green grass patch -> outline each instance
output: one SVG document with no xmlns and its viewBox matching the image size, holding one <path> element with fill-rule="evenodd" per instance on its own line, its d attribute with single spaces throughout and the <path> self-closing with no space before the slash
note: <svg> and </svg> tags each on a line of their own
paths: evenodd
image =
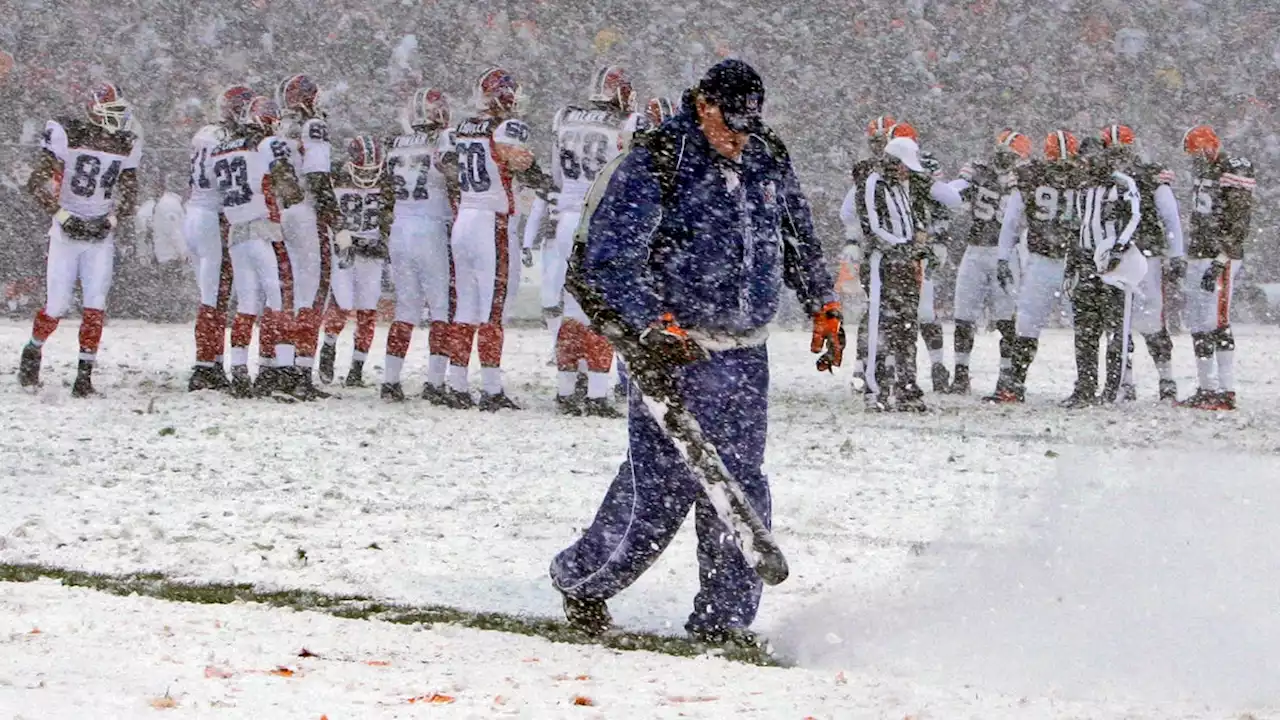
<svg viewBox="0 0 1280 720">
<path fill-rule="evenodd" d="M 320 612 L 346 619 L 376 620 L 407 625 L 433 625 L 440 624 L 538 637 L 554 642 L 599 646 L 620 651 L 647 651 L 679 657 L 695 657 L 709 654 L 728 660 L 760 666 L 785 667 L 785 663 L 769 651 L 753 647 L 715 647 L 692 641 L 688 638 L 654 633 L 616 630 L 595 638 L 579 632 L 558 619 L 490 612 L 477 612 L 441 605 L 417 606 L 387 603 L 363 596 L 330 594 L 307 590 L 261 590 L 252 585 L 235 583 L 192 583 L 172 580 L 160 573 L 100 574 L 36 564 L 0 564 L 0 582 L 30 582 L 45 578 L 57 580 L 67 586 L 82 587 L 121 596 L 136 595 L 170 601 L 206 604 L 227 604 L 241 601 L 305 611 Z"/>
</svg>

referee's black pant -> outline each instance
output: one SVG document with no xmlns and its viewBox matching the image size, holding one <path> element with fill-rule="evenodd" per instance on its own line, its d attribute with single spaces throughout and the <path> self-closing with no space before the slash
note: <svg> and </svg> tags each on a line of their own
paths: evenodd
<svg viewBox="0 0 1280 720">
<path fill-rule="evenodd" d="M 1106 388 L 1112 399 L 1120 386 L 1124 356 L 1131 348 L 1131 338 L 1122 339 L 1124 307 L 1124 292 L 1116 287 L 1105 283 L 1096 275 L 1080 280 L 1072 294 L 1074 335 L 1077 376 L 1074 393 L 1078 396 L 1095 396 L 1098 388 L 1098 357 L 1101 339 L 1105 333 L 1108 337 L 1106 356 Z"/>
</svg>

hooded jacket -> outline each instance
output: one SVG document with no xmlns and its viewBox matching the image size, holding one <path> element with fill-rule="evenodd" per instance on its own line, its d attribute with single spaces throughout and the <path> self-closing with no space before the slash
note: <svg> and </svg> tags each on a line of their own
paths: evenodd
<svg viewBox="0 0 1280 720">
<path fill-rule="evenodd" d="M 644 136 L 614 170 L 589 222 L 582 266 L 583 279 L 630 327 L 641 330 L 668 312 L 684 327 L 719 334 L 746 335 L 775 319 L 784 283 L 794 289 L 808 312 L 815 312 L 836 296 L 814 231 L 809 207 L 782 143 L 766 128 L 753 134 L 737 162 L 718 154 L 701 130 L 691 100 L 680 113 Z"/>
</svg>

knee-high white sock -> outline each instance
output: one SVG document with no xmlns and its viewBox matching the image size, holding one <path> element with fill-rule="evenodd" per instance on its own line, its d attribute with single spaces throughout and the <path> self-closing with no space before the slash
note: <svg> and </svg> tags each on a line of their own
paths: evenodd
<svg viewBox="0 0 1280 720">
<path fill-rule="evenodd" d="M 395 384 L 400 382 L 404 359 L 393 355 L 387 354 L 384 360 L 384 365 L 383 382 L 389 384 Z"/>
<path fill-rule="evenodd" d="M 1234 373 L 1234 350 L 1218 350 L 1216 354 L 1218 374 L 1218 378 L 1221 390 L 1231 392 L 1235 392 Z"/>
<path fill-rule="evenodd" d="M 587 397 L 591 399 L 606 398 L 610 390 L 610 377 L 608 372 L 603 372 L 589 371 L 587 375 L 588 382 L 587 391 Z"/>
<path fill-rule="evenodd" d="M 449 365 L 448 356 L 442 355 L 431 355 L 428 359 L 428 364 L 426 378 L 427 383 L 434 386 L 439 386 L 445 382 L 446 372 Z"/>
<path fill-rule="evenodd" d="M 559 397 L 569 397 L 575 392 L 578 374 L 572 371 L 557 371 L 557 389 Z"/>
<path fill-rule="evenodd" d="M 448 366 L 447 377 L 447 384 L 449 389 L 458 392 L 468 392 L 469 388 L 468 367 L 452 365 Z"/>
<path fill-rule="evenodd" d="M 491 367 L 485 367 L 481 369 L 482 391 L 488 394 L 498 394 L 503 392 L 502 373 L 501 368 Z"/>
</svg>

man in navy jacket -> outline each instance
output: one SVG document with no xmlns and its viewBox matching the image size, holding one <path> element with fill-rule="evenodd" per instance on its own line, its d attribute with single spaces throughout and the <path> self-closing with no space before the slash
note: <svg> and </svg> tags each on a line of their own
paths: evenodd
<svg viewBox="0 0 1280 720">
<path fill-rule="evenodd" d="M 839 364 L 843 341 L 839 306 L 814 233 L 808 205 L 781 141 L 759 120 L 765 92 L 759 75 L 746 63 L 729 59 L 711 68 L 697 86 L 686 93 L 681 112 L 644 136 L 612 172 L 589 221 L 581 278 L 621 322 L 639 332 L 649 360 L 669 380 L 763 520 L 770 523 L 770 491 L 762 469 L 767 431 L 768 357 L 765 344 L 784 284 L 793 288 L 814 319 L 813 353 L 823 352 L 820 370 Z M 605 601 L 634 582 L 669 544 L 693 505 L 695 509 L 701 587 L 685 629 L 696 639 L 724 643 L 744 634 L 757 613 L 762 584 L 705 497 L 682 455 L 651 415 L 633 385 L 629 406 L 629 452 L 591 525 L 577 542 L 557 555 L 550 567 L 554 585 L 564 596 L 569 622 L 589 632 L 603 632 L 610 623 Z"/>
</svg>

